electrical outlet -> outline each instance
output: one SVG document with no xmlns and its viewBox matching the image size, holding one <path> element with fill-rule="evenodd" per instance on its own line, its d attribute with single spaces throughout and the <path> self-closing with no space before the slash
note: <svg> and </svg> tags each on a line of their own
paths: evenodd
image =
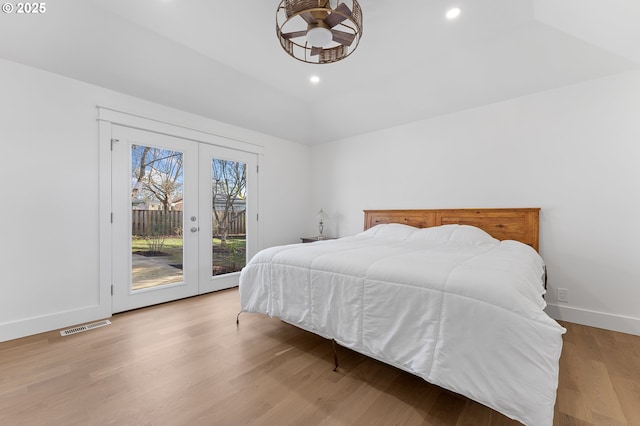
<svg viewBox="0 0 640 426">
<path fill-rule="evenodd" d="M 568 289 L 564 288 L 557 288 L 556 295 L 557 301 L 562 302 L 568 302 Z"/>
</svg>

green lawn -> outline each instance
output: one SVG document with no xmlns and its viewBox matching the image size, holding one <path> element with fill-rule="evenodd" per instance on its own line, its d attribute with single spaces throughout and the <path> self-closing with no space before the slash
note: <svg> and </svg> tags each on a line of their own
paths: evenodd
<svg viewBox="0 0 640 426">
<path fill-rule="evenodd" d="M 183 246 L 183 242 L 182 238 L 168 237 L 164 239 L 164 244 L 161 251 L 168 254 L 170 257 L 170 262 L 180 264 L 182 263 Z M 132 237 L 132 252 L 145 252 L 150 250 L 147 240 L 141 237 Z"/>
<path fill-rule="evenodd" d="M 213 267 L 230 268 L 238 271 L 245 265 L 246 237 L 228 237 L 225 250 L 220 247 L 221 240 L 217 238 L 212 238 L 212 245 L 214 252 Z M 183 242 L 182 238 L 170 237 L 166 237 L 161 251 L 168 255 L 170 263 L 177 264 L 182 264 L 182 259 L 183 253 L 182 246 Z M 132 237 L 132 252 L 145 252 L 150 250 L 147 241 L 141 237 Z"/>
</svg>

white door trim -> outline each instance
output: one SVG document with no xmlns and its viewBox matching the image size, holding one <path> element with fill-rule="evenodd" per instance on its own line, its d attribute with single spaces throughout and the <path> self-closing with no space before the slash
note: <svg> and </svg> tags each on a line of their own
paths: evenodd
<svg viewBox="0 0 640 426">
<path fill-rule="evenodd" d="M 112 124 L 104 121 L 99 121 L 99 258 L 99 301 L 100 311 L 105 313 L 104 317 L 110 317 L 112 313 L 112 232 L 112 193 L 111 146 Z"/>
<path fill-rule="evenodd" d="M 100 262 L 99 283 L 98 318 L 105 318 L 110 317 L 113 311 L 112 302 L 113 264 L 112 251 L 113 247 L 111 218 L 113 209 L 112 196 L 112 168 L 111 149 L 112 127 L 115 124 L 192 140 L 203 143 L 256 154 L 258 167 L 265 150 L 263 146 L 224 135 L 220 135 L 206 130 L 196 129 L 185 125 L 168 123 L 157 119 L 98 105 L 99 151 L 99 243 Z M 254 199 L 254 215 L 259 216 L 259 189 Z M 260 248 L 261 231 L 259 227 L 255 235 L 255 246 Z M 256 188 L 260 187 L 259 174 L 256 180 Z"/>
<path fill-rule="evenodd" d="M 228 136 L 217 134 L 206 130 L 196 129 L 183 125 L 164 122 L 156 119 L 101 106 L 98 106 L 98 121 L 112 123 L 143 130 L 152 131 L 158 133 L 196 141 L 260 155 L 264 155 L 264 147 L 253 143 L 248 142 Z"/>
</svg>

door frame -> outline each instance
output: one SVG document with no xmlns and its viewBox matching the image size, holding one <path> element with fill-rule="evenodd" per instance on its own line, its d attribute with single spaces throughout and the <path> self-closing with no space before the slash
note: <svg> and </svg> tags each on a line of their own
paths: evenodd
<svg viewBox="0 0 640 426">
<path fill-rule="evenodd" d="M 99 139 L 99 238 L 100 267 L 99 278 L 99 291 L 98 298 L 101 311 L 113 313 L 112 298 L 113 289 L 112 222 L 113 212 L 112 189 L 112 161 L 111 157 L 112 141 L 112 126 L 116 125 L 168 135 L 201 143 L 255 154 L 258 169 L 264 154 L 264 147 L 235 138 L 229 135 L 223 135 L 208 131 L 194 128 L 190 126 L 165 122 L 157 119 L 127 112 L 109 107 L 97 106 Z M 254 212 L 258 218 L 260 208 L 259 173 L 256 178 L 256 191 Z M 254 235 L 256 247 L 260 247 L 261 234 L 259 228 Z"/>
</svg>

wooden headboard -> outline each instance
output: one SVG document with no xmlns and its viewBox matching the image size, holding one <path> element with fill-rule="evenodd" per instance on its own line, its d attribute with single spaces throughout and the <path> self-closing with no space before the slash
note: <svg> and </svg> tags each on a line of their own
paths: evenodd
<svg viewBox="0 0 640 426">
<path fill-rule="evenodd" d="M 450 224 L 460 224 L 476 226 L 499 240 L 516 240 L 532 246 L 537 252 L 539 247 L 539 208 L 508 208 L 488 209 L 441 209 L 419 210 L 364 210 L 365 217 L 364 230 L 368 229 L 378 224 L 399 223 L 421 228 Z"/>
</svg>

